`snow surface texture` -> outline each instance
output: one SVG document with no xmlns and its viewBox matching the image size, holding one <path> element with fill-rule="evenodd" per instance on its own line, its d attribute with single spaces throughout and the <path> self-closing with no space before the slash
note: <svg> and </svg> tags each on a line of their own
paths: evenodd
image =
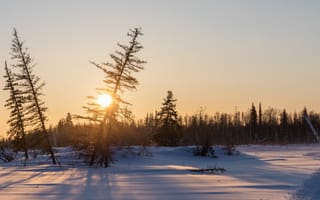
<svg viewBox="0 0 320 200">
<path fill-rule="evenodd" d="M 6 200 L 15 199 L 71 199 L 80 200 L 100 199 L 155 200 L 160 199 L 173 200 L 204 199 L 227 200 L 279 200 L 284 199 L 303 200 L 320 199 L 319 183 L 320 179 L 320 172 L 318 172 L 320 156 L 320 145 L 259 146 L 253 145 L 251 146 L 240 146 L 236 148 L 240 151 L 239 155 L 227 156 L 220 148 L 216 148 L 216 152 L 219 158 L 199 157 L 192 156 L 192 147 L 179 147 L 175 148 L 161 147 L 147 148 L 152 152 L 152 156 L 139 156 L 140 147 L 116 149 L 115 162 L 109 169 L 85 166 L 77 159 L 78 154 L 70 148 L 56 148 L 61 163 L 61 167 L 44 164 L 49 162 L 45 156 L 38 155 L 34 160 L 28 162 L 27 167 L 22 166 L 22 162 L 0 163 L 0 199 Z M 202 173 L 192 172 L 191 169 L 205 168 L 222 167 L 226 169 L 226 173 L 217 175 Z"/>
<path fill-rule="evenodd" d="M 306 181 L 305 182 L 300 189 L 295 192 L 292 196 L 292 200 L 319 200 L 320 198 L 320 189 L 319 185 L 320 181 L 320 172 L 318 172 L 314 174 Z"/>
</svg>

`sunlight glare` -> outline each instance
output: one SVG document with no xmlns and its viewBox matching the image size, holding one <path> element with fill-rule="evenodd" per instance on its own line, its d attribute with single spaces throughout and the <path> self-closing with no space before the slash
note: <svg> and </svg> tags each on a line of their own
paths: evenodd
<svg viewBox="0 0 320 200">
<path fill-rule="evenodd" d="M 101 94 L 103 95 L 99 95 L 97 101 L 100 106 L 104 108 L 109 107 L 112 102 L 112 97 L 108 94 Z"/>
</svg>

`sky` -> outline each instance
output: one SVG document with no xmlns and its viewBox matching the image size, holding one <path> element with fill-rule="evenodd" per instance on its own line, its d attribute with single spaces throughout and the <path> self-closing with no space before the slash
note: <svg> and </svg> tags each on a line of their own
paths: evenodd
<svg viewBox="0 0 320 200">
<path fill-rule="evenodd" d="M 117 43 L 127 44 L 128 40 L 126 34 L 130 28 L 141 27 L 144 34 L 139 40 L 144 47 L 138 57 L 148 62 L 144 70 L 135 75 L 140 83 L 136 91 L 126 92 L 123 97 L 132 104 L 132 110 L 137 119 L 143 118 L 147 113 L 159 110 L 168 90 L 172 90 L 177 102 L 177 109 L 180 115 L 197 113 L 202 106 L 208 114 L 219 112 L 247 111 L 252 103 L 262 103 L 263 109 L 270 106 L 291 111 L 301 111 L 305 105 L 310 110 L 320 111 L 320 90 L 317 86 L 320 82 L 320 1 L 276 0 L 257 1 L 253 0 L 229 0 L 225 1 L 203 0 L 199 1 L 183 0 L 113 0 L 67 0 L 30 0 L 26 1 L 12 0 L 1 0 L 0 5 L 0 62 L 7 60 L 10 64 L 10 49 L 14 26 L 37 64 L 33 72 L 46 82 L 44 99 L 48 108 L 48 125 L 54 125 L 69 112 L 73 114 L 85 114 L 82 108 L 88 101 L 87 96 L 96 94 L 94 88 L 103 87 L 104 74 L 88 62 L 93 61 L 98 63 L 111 62 L 109 54 L 117 50 Z M 7 129 L 8 111 L 4 106 L 0 106 L 0 134 L 4 134 Z M 2 91 L 0 97 L 0 105 L 4 105 L 5 101 L 8 97 L 7 91 Z M 0 76 L 4 76 L 4 70 L 0 70 Z M 3 89 L 5 79 L 0 82 Z"/>
</svg>

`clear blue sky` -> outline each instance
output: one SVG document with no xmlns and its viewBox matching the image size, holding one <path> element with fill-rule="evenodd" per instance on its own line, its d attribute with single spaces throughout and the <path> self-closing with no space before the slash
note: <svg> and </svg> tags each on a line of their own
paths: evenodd
<svg viewBox="0 0 320 200">
<path fill-rule="evenodd" d="M 29 49 L 37 64 L 35 71 L 47 84 L 44 91 L 46 103 L 49 109 L 49 124 L 54 124 L 68 112 L 75 114 L 83 114 L 82 106 L 87 102 L 86 96 L 95 94 L 95 88 L 103 86 L 103 74 L 88 63 L 89 59 L 99 63 L 111 60 L 108 55 L 117 49 L 116 43 L 127 43 L 126 31 L 133 27 L 142 27 L 145 34 L 140 40 L 145 47 L 139 56 L 148 62 L 144 71 L 136 75 L 141 83 L 136 92 L 129 92 L 125 96 L 133 105 L 132 109 L 137 118 L 142 118 L 147 113 L 159 109 L 167 90 L 172 90 L 177 100 L 179 114 L 192 114 L 198 111 L 200 106 L 205 107 L 208 114 L 218 111 L 233 112 L 236 106 L 239 110 L 246 111 L 253 101 L 257 105 L 260 100 L 265 108 L 269 106 L 299 111 L 305 106 L 320 111 L 320 42 L 320 1 L 270 0 L 261 1 L 251 0 L 218 1 L 208 0 L 195 1 L 185 0 L 163 0 L 159 1 L 143 0 L 127 0 L 107 1 L 89 0 L 85 1 L 75 0 L 30 0 L 26 1 L 12 0 L 1 0 L 0 5 L 0 61 L 10 60 L 10 41 L 12 37 L 12 28 L 16 27 Z M 1 105 L 0 110 L 0 134 L 6 131 L 5 123 L 8 118 L 8 111 Z M 0 104 L 4 104 L 7 95 L 4 90 L 0 96 Z M 0 70 L 0 76 L 4 74 L 4 70 Z M 5 85 L 3 80 L 1 86 Z"/>
</svg>

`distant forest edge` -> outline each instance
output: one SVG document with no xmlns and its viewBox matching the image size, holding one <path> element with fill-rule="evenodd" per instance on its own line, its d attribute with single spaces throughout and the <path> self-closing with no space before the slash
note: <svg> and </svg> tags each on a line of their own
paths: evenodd
<svg viewBox="0 0 320 200">
<path fill-rule="evenodd" d="M 207 143 L 209 145 L 218 145 L 261 144 L 276 144 L 283 145 L 295 143 L 315 143 L 316 139 L 306 121 L 305 116 L 309 117 L 312 124 L 318 133 L 320 129 L 320 114 L 313 111 L 308 112 L 306 107 L 299 112 L 287 113 L 286 109 L 282 110 L 270 107 L 264 110 L 260 103 L 257 110 L 253 103 L 252 106 L 245 112 L 236 111 L 233 113 L 223 113 L 217 112 L 212 115 L 207 114 L 204 109 L 200 108 L 198 113 L 184 116 L 178 115 L 176 110 L 177 117 L 175 118 L 170 114 L 164 123 L 163 115 L 161 111 L 147 114 L 144 119 L 135 120 L 132 118 L 122 118 L 114 124 L 114 130 L 110 138 L 111 145 L 127 146 L 136 145 L 141 145 L 150 146 L 154 145 L 169 146 L 192 145 L 199 145 Z M 69 112 L 66 117 L 60 120 L 58 124 L 48 129 L 50 140 L 54 146 L 86 146 L 94 143 L 99 131 L 99 124 L 91 122 L 85 123 L 75 123 L 72 116 Z M 42 137 L 41 130 L 29 132 L 26 137 L 30 147 L 37 148 L 46 146 L 45 141 L 40 140 Z"/>
<path fill-rule="evenodd" d="M 300 112 L 287 113 L 287 111 L 273 108 L 262 109 L 260 102 L 257 110 L 253 103 L 247 112 L 236 111 L 232 113 L 216 113 L 212 115 L 207 114 L 203 108 L 199 109 L 198 113 L 188 116 L 180 116 L 176 108 L 177 101 L 172 91 L 168 91 L 159 110 L 148 114 L 144 119 L 135 120 L 129 108 L 131 104 L 122 98 L 122 94 L 127 91 L 136 89 L 139 82 L 133 75 L 143 70 L 146 62 L 138 58 L 139 53 L 143 48 L 139 41 L 143 34 L 141 28 L 133 28 L 127 34 L 129 40 L 126 45 L 118 43 L 117 49 L 110 57 L 111 62 L 104 62 L 100 64 L 90 61 L 92 65 L 100 70 L 105 77 L 104 86 L 97 89 L 97 96 L 108 95 L 112 100 L 108 106 L 103 106 L 96 101 L 96 97 L 92 96 L 88 97 L 88 103 L 83 107 L 88 115 L 82 116 L 68 113 L 66 118 L 60 120 L 57 125 L 47 128 L 46 124 L 47 118 L 46 112 L 47 108 L 43 99 L 42 89 L 45 85 L 39 77 L 35 75 L 33 70 L 35 66 L 33 59 L 14 28 L 11 50 L 11 58 L 9 62 L 5 61 L 6 83 L 4 88 L 9 94 L 5 106 L 10 112 L 8 138 L 1 141 L 0 146 L 0 159 L 6 159 L 5 147 L 24 152 L 25 160 L 29 159 L 29 149 L 42 149 L 49 154 L 53 164 L 58 163 L 52 146 L 72 146 L 86 153 L 90 165 L 98 165 L 108 167 L 112 161 L 111 146 L 123 146 L 140 145 L 145 147 L 153 145 L 166 146 L 195 145 L 195 155 L 207 156 L 213 154 L 212 145 L 225 145 L 231 155 L 235 145 L 242 144 L 271 144 L 310 143 L 315 142 L 316 137 L 307 123 L 306 118 L 310 120 L 317 132 L 320 128 L 320 114 L 315 112 L 308 112 L 306 107 Z M 82 123 L 74 123 L 74 118 L 86 120 Z"/>
<path fill-rule="evenodd" d="M 206 143 L 209 145 L 219 145 L 260 144 L 277 144 L 281 145 L 299 143 L 315 143 L 316 139 L 306 121 L 305 116 L 309 117 L 312 124 L 318 133 L 320 129 L 320 114 L 313 111 L 308 112 L 306 108 L 299 112 L 287 113 L 285 109 L 281 110 L 270 107 L 266 109 L 261 109 L 261 103 L 257 112 L 253 103 L 252 106 L 247 112 L 236 111 L 230 114 L 218 112 L 212 115 L 206 114 L 202 108 L 195 115 L 177 116 L 176 125 L 171 127 L 163 124 L 159 115 L 160 112 L 149 113 L 145 118 L 140 120 L 126 119 L 117 122 L 115 126 L 116 131 L 111 135 L 110 139 L 112 144 L 121 146 L 140 145 L 157 145 L 168 146 L 191 145 L 200 145 Z M 59 121 L 58 125 L 50 129 L 51 139 L 55 140 L 54 144 L 57 146 L 63 146 L 81 144 L 90 144 L 93 140 L 97 131 L 98 125 L 94 124 L 74 124 L 69 113 L 66 118 Z"/>
</svg>

